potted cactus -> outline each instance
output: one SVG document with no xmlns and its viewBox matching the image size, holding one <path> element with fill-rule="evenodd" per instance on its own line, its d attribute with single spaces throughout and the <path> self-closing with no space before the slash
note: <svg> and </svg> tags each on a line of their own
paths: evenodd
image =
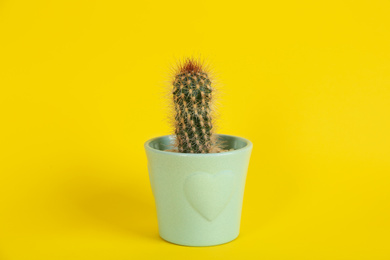
<svg viewBox="0 0 390 260">
<path fill-rule="evenodd" d="M 145 143 L 150 181 L 156 205 L 159 233 L 164 240 L 177 244 L 191 246 L 210 246 L 226 243 L 235 239 L 239 234 L 242 204 L 247 170 L 253 143 L 243 138 L 229 135 L 215 134 L 213 124 L 214 109 L 213 100 L 213 83 L 208 72 L 201 62 L 190 57 L 178 65 L 173 77 L 171 94 L 174 110 L 172 117 L 174 124 L 174 134 L 153 138 Z"/>
</svg>

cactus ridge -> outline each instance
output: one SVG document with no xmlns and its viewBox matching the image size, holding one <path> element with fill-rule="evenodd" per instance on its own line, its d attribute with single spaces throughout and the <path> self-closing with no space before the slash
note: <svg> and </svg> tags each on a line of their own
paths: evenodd
<svg viewBox="0 0 390 260">
<path fill-rule="evenodd" d="M 173 85 L 173 97 L 175 112 L 175 135 L 176 135 L 178 151 L 182 153 L 210 153 L 214 146 L 212 115 L 212 92 L 211 81 L 207 72 L 205 72 L 201 64 L 193 59 L 187 59 L 179 68 L 174 78 Z"/>
</svg>

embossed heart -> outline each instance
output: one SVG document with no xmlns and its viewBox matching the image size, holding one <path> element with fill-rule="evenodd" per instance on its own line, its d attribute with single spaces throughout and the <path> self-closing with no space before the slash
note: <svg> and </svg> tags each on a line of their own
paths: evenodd
<svg viewBox="0 0 390 260">
<path fill-rule="evenodd" d="M 187 177 L 184 184 L 184 190 L 187 200 L 194 209 L 196 211 L 207 220 L 210 221 L 214 220 L 224 209 L 230 201 L 235 190 L 235 175 L 229 169 L 215 174 L 212 174 L 204 172 L 196 172 Z"/>
</svg>

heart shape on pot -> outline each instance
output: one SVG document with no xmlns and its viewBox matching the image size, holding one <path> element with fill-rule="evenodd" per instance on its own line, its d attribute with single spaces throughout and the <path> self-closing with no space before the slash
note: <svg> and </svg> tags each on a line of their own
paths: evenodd
<svg viewBox="0 0 390 260">
<path fill-rule="evenodd" d="M 204 172 L 196 172 L 187 177 L 184 184 L 184 191 L 187 199 L 191 206 L 202 216 L 207 220 L 210 221 L 214 220 L 223 210 L 227 205 L 231 199 L 235 189 L 235 175 L 229 169 L 215 174 L 212 174 Z"/>
</svg>

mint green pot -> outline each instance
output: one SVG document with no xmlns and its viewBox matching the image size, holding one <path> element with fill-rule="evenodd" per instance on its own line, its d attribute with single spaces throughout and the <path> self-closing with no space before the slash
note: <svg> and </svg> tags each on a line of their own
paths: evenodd
<svg viewBox="0 0 390 260">
<path fill-rule="evenodd" d="M 158 222 L 159 234 L 165 240 L 176 244 L 190 246 L 209 246 L 222 244 L 234 240 L 239 234 L 241 214 L 246 177 L 252 146 L 250 141 L 240 137 L 225 135 L 217 135 L 219 139 L 225 143 L 225 149 L 234 148 L 234 151 L 220 153 L 200 154 L 179 153 L 164 151 L 171 148 L 175 136 L 164 136 L 151 139 L 145 143 L 151 187 L 155 200 Z"/>
</svg>

